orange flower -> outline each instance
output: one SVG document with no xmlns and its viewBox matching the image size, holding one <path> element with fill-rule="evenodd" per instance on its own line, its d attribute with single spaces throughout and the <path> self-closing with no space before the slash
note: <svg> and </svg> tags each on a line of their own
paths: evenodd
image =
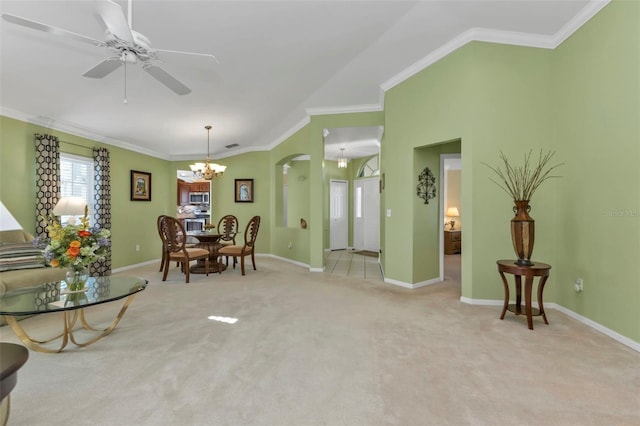
<svg viewBox="0 0 640 426">
<path fill-rule="evenodd" d="M 71 247 L 67 250 L 67 254 L 72 257 L 76 257 L 79 255 L 80 251 L 79 247 Z"/>
<path fill-rule="evenodd" d="M 86 230 L 81 230 L 77 232 L 80 237 L 88 237 L 92 235 L 92 233 L 90 231 Z"/>
<path fill-rule="evenodd" d="M 81 247 L 81 242 L 76 240 L 73 240 L 69 245 L 70 248 L 77 248 Z"/>
<path fill-rule="evenodd" d="M 59 261 L 55 259 L 53 259 L 50 261 L 50 265 L 53 267 L 58 267 L 59 265 Z"/>
</svg>

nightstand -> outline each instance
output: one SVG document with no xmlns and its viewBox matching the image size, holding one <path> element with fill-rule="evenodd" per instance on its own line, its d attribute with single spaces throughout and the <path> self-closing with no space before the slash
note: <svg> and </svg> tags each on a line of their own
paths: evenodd
<svg viewBox="0 0 640 426">
<path fill-rule="evenodd" d="M 461 230 L 444 230 L 444 254 L 457 254 L 461 253 Z"/>
</svg>

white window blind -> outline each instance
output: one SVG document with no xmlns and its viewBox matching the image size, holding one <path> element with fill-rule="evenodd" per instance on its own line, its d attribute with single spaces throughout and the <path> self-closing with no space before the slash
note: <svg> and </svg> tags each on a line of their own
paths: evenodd
<svg viewBox="0 0 640 426">
<path fill-rule="evenodd" d="M 76 155 L 61 153 L 60 160 L 61 197 L 76 196 L 85 199 L 90 211 L 90 219 L 93 205 L 94 179 L 94 170 L 93 159 Z M 62 221 L 66 223 L 67 217 L 61 217 Z"/>
</svg>

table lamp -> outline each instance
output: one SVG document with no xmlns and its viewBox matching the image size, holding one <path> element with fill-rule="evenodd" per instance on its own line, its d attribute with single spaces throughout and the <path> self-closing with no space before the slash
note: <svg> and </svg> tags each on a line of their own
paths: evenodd
<svg viewBox="0 0 640 426">
<path fill-rule="evenodd" d="M 457 207 L 450 207 L 447 209 L 446 216 L 449 217 L 458 217 L 460 216 Z M 445 224 L 450 224 L 450 230 L 454 230 L 455 224 L 455 220 L 451 219 L 450 221 Z"/>
<path fill-rule="evenodd" d="M 88 213 L 88 207 L 84 198 L 75 196 L 67 196 L 60 199 L 56 205 L 53 210 L 53 214 L 57 216 L 69 216 L 67 222 L 69 225 L 73 225 L 77 222 L 75 216 L 85 214 L 85 207 Z"/>
</svg>

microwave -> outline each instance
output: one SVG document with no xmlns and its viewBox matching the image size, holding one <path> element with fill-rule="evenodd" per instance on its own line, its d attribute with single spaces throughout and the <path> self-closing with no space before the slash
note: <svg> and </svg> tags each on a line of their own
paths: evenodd
<svg viewBox="0 0 640 426">
<path fill-rule="evenodd" d="M 209 195 L 211 195 L 207 192 L 190 192 L 189 195 L 189 203 L 192 204 L 208 204 L 210 203 L 209 199 Z"/>
</svg>

